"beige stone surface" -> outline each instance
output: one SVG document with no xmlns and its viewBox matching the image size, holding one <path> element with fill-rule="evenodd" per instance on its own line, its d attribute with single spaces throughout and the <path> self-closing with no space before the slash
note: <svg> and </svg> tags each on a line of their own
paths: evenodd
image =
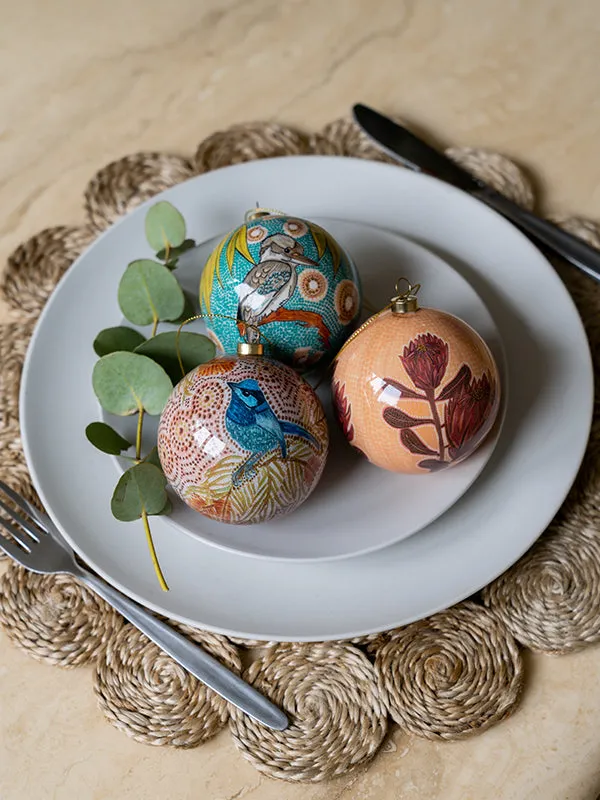
<svg viewBox="0 0 600 800">
<path fill-rule="evenodd" d="M 548 208 L 600 218 L 598 143 L 600 139 L 600 2 L 589 0 L 217 0 L 0 0 L 0 261 L 24 239 L 46 225 L 82 221 L 81 196 L 86 181 L 107 161 L 142 148 L 192 153 L 201 137 L 234 122 L 271 119 L 315 128 L 344 113 L 358 99 L 402 116 L 446 143 L 481 146 L 505 152 L 533 170 Z M 397 730 L 370 769 L 322 786 L 293 786 L 263 778 L 237 754 L 226 732 L 199 749 L 184 752 L 140 746 L 109 726 L 97 711 L 87 668 L 69 673 L 31 661 L 0 636 L 0 800 L 191 800 L 365 798 L 392 800 L 594 800 L 600 791 L 600 648 L 557 659 L 527 656 L 527 690 L 522 707 L 511 720 L 475 739 L 458 744 L 436 744 L 410 739 Z"/>
</svg>

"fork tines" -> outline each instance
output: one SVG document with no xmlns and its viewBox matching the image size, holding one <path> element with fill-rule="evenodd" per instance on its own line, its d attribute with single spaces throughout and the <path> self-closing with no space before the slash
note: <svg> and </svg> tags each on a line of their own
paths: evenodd
<svg viewBox="0 0 600 800">
<path fill-rule="evenodd" d="M 34 513 L 31 504 L 0 480 L 0 526 L 10 535 L 10 539 L 0 535 L 0 546 L 9 556 L 16 558 L 14 549 L 11 545 L 13 541 L 25 554 L 30 552 L 35 542 L 39 542 L 41 536 L 45 536 L 47 532 L 38 521 L 33 519 Z M 17 507 L 23 514 L 18 513 L 13 506 Z"/>
</svg>

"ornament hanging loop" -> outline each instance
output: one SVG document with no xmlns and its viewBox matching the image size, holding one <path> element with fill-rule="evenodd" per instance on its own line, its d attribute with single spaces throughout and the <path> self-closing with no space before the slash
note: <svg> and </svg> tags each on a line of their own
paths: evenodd
<svg viewBox="0 0 600 800">
<path fill-rule="evenodd" d="M 256 208 L 247 211 L 244 216 L 244 223 L 250 223 L 265 217 L 276 216 L 285 216 L 285 213 L 279 210 L 259 206 L 257 201 Z"/>
<path fill-rule="evenodd" d="M 271 341 L 260 330 L 256 325 L 250 324 L 244 324 L 244 330 L 243 334 L 245 341 L 238 342 L 238 355 L 263 355 L 264 351 L 264 346 L 260 340 L 261 338 Z M 176 351 L 179 364 L 183 378 L 186 374 L 181 354 L 180 345 L 180 338 L 183 327 L 188 324 L 196 320 L 213 319 L 224 319 L 238 322 L 237 318 L 229 315 L 213 314 L 200 313 L 192 316 L 183 321 L 179 326 L 176 333 L 175 342 Z M 253 334 L 252 337 L 247 336 L 250 330 Z M 253 341 L 248 341 L 251 337 Z"/>
<path fill-rule="evenodd" d="M 391 300 L 390 307 L 393 314 L 403 314 L 416 312 L 419 308 L 417 294 L 422 286 L 419 283 L 412 285 L 407 278 L 401 277 L 396 281 L 395 289 L 397 294 Z M 402 292 L 400 287 L 405 283 L 407 288 Z"/>
</svg>

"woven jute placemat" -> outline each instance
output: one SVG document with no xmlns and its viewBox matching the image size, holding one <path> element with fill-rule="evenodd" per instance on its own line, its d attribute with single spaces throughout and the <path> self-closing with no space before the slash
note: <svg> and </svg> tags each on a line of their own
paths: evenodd
<svg viewBox="0 0 600 800">
<path fill-rule="evenodd" d="M 7 637 L 35 658 L 67 668 L 91 663 L 93 688 L 108 722 L 146 744 L 194 748 L 227 726 L 239 751 L 261 772 L 288 781 L 319 781 L 337 776 L 373 758 L 392 723 L 415 736 L 448 741 L 473 735 L 509 717 L 517 708 L 524 680 L 522 648 L 549 654 L 569 653 L 600 640 L 600 412 L 596 403 L 592 433 L 579 478 L 553 523 L 523 558 L 476 597 L 429 618 L 397 630 L 348 642 L 309 644 L 277 644 L 226 638 L 172 623 L 278 703 L 290 715 L 291 725 L 285 732 L 274 732 L 254 723 L 193 678 L 92 593 L 69 576 L 36 576 L 11 563 L 0 580 L 0 623 Z M 238 162 L 283 155 L 322 154 L 388 160 L 373 148 L 353 123 L 343 118 L 310 135 L 272 122 L 238 125 L 205 138 L 192 158 L 160 153 L 135 153 L 105 166 L 93 177 L 83 194 L 87 221 L 83 226 L 47 228 L 17 248 L 9 258 L 0 288 L 19 320 L 2 326 L 0 338 L 0 478 L 37 504 L 19 441 L 18 390 L 24 355 L 36 319 L 63 272 L 104 229 L 143 201 L 189 177 Z M 527 209 L 536 206 L 533 187 L 522 170 L 501 155 L 471 148 L 450 148 L 448 155 Z M 597 374 L 600 361 L 600 286 L 558 260 L 556 266 L 576 301 L 588 332 Z M 555 221 L 600 249 L 600 226 L 588 220 L 565 218 Z M 243 672 L 241 655 L 250 666 Z"/>
</svg>

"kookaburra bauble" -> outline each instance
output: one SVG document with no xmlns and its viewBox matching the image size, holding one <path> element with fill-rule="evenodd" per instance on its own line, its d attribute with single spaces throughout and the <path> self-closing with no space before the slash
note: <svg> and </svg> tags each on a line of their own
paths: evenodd
<svg viewBox="0 0 600 800">
<path fill-rule="evenodd" d="M 265 348 L 265 354 L 300 369 L 334 356 L 353 330 L 360 311 L 360 288 L 357 272 L 350 257 L 326 230 L 311 222 L 294 217 L 256 211 L 246 215 L 246 222 L 223 239 L 211 254 L 203 270 L 200 286 L 201 310 L 212 336 L 226 354 L 234 354 L 239 341 L 261 341 Z"/>
</svg>

